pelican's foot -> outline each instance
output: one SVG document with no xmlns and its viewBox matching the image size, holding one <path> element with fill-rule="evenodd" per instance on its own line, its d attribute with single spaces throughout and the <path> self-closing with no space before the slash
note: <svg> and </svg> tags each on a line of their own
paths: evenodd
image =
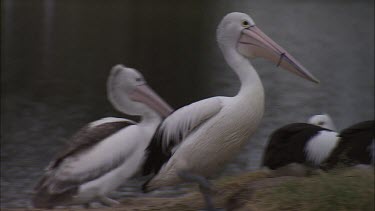
<svg viewBox="0 0 375 211">
<path fill-rule="evenodd" d="M 107 206 L 111 207 L 115 207 L 120 205 L 120 202 L 117 201 L 108 197 L 102 196 L 103 197 L 99 197 L 101 198 L 99 199 L 101 203 Z"/>
<path fill-rule="evenodd" d="M 211 211 L 216 211 L 212 198 L 211 194 L 215 193 L 215 191 L 212 186 L 212 185 L 205 177 L 195 174 L 185 171 L 182 171 L 178 172 L 179 177 L 189 182 L 196 182 L 199 186 L 200 191 L 204 199 L 206 205 L 206 209 L 204 210 Z"/>
</svg>

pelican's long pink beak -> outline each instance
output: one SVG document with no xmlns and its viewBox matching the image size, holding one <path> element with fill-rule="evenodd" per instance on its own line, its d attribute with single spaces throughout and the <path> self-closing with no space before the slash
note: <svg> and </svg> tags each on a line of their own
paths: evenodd
<svg viewBox="0 0 375 211">
<path fill-rule="evenodd" d="M 160 97 L 148 86 L 145 84 L 141 85 L 139 85 L 131 92 L 129 96 L 132 100 L 140 102 L 145 104 L 158 113 L 163 117 L 166 117 L 173 112 L 173 110 L 171 106 L 170 106 Z"/>
<path fill-rule="evenodd" d="M 251 58 L 256 57 L 263 57 L 273 62 L 278 66 L 280 66 L 289 71 L 299 76 L 315 83 L 319 83 L 319 80 L 315 77 L 293 57 L 286 51 L 265 34 L 257 27 L 254 25 L 243 30 L 240 37 L 238 44 L 238 48 L 239 52 Z"/>
</svg>

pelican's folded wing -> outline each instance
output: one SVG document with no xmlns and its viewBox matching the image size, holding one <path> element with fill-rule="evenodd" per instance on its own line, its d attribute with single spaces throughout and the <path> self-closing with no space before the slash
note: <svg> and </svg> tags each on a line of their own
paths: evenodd
<svg viewBox="0 0 375 211">
<path fill-rule="evenodd" d="M 146 150 L 147 157 L 143 167 L 143 174 L 146 175 L 152 173 L 157 173 L 163 165 L 163 164 L 167 162 L 182 141 L 183 141 L 195 130 L 201 125 L 217 114 L 222 109 L 222 103 L 219 97 L 211 98 L 196 102 L 181 108 L 177 110 L 165 119 L 159 126 L 151 142 Z"/>
<path fill-rule="evenodd" d="M 95 169 L 85 169 L 85 165 L 78 165 L 80 161 L 80 155 L 84 156 L 85 151 L 89 150 L 97 144 L 123 128 L 133 125 L 135 123 L 127 119 L 113 118 L 109 119 L 105 118 L 89 124 L 77 132 L 69 141 L 67 146 L 48 166 L 45 171 L 44 177 L 39 181 L 35 188 L 35 191 L 46 191 L 52 194 L 57 194 L 62 193 L 76 187 L 80 184 L 95 179 L 121 164 L 125 158 L 117 159 L 110 162 L 110 165 L 103 165 L 104 162 L 98 163 Z M 82 172 L 84 168 L 86 172 Z"/>
</svg>

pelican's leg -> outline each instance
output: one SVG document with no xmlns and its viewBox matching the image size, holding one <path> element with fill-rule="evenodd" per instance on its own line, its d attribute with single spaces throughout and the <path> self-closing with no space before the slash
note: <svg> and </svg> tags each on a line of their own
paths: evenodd
<svg viewBox="0 0 375 211">
<path fill-rule="evenodd" d="M 120 204 L 121 203 L 115 200 L 105 196 L 101 196 L 99 199 L 104 205 L 112 207 L 116 206 Z"/>
<path fill-rule="evenodd" d="M 178 176 L 184 180 L 190 182 L 195 182 L 199 184 L 200 191 L 202 194 L 206 204 L 206 207 L 208 211 L 212 211 L 216 210 L 212 201 L 211 193 L 212 193 L 212 186 L 210 182 L 205 178 L 199 175 L 193 174 L 189 172 L 185 171 L 180 171 L 179 173 L 178 171 Z"/>
</svg>

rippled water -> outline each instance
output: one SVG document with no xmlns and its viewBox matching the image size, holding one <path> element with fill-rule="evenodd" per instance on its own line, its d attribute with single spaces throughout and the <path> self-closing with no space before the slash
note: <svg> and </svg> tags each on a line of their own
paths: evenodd
<svg viewBox="0 0 375 211">
<path fill-rule="evenodd" d="M 253 62 L 263 81 L 266 93 L 266 112 L 260 127 L 243 150 L 222 174 L 232 174 L 257 168 L 268 136 L 273 130 L 287 123 L 304 121 L 311 115 L 324 112 L 331 114 L 340 129 L 359 121 L 374 118 L 374 92 L 374 9 L 372 1 L 296 1 L 291 0 L 279 1 L 178 1 L 108 1 L 4 0 L 2 7 L 2 24 L 1 143 L 1 207 L 28 207 L 32 188 L 48 162 L 74 132 L 86 123 L 105 116 L 124 116 L 115 111 L 107 101 L 105 94 L 106 77 L 112 65 L 120 63 L 139 69 L 154 89 L 167 101 L 176 108 L 198 100 L 217 95 L 233 96 L 240 86 L 238 79 L 225 63 L 215 41 L 216 25 L 227 12 L 238 11 L 249 13 L 261 29 L 301 61 L 322 83 L 318 86 L 296 77 L 263 60 L 257 60 Z M 136 196 L 140 193 L 136 182 L 121 189 L 116 196 Z M 163 194 L 177 194 L 173 188 Z"/>
</svg>

